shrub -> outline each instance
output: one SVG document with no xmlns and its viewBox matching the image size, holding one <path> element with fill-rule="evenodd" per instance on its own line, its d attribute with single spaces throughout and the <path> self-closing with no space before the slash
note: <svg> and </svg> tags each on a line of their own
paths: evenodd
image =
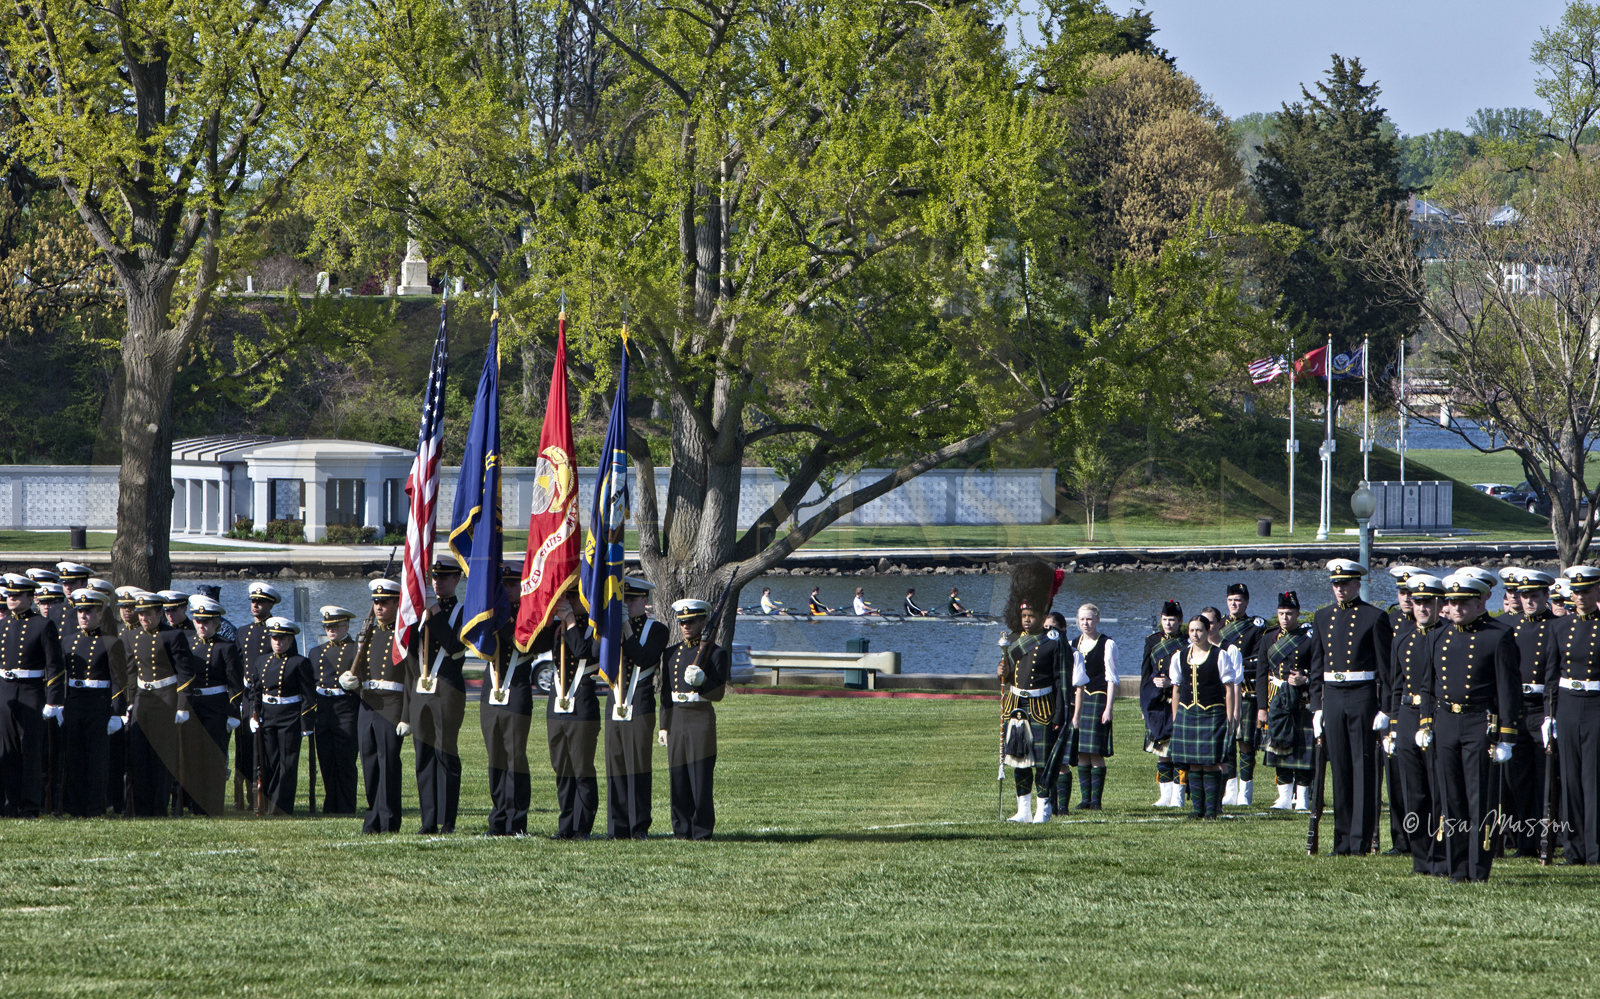
<svg viewBox="0 0 1600 999">
<path fill-rule="evenodd" d="M 234 522 L 227 536 L 231 538 L 247 540 L 252 538 L 255 533 L 253 529 L 254 525 L 253 519 L 239 515 Z"/>
<path fill-rule="evenodd" d="M 377 535 L 377 528 L 368 526 L 346 525 L 327 525 L 323 539 L 324 543 L 333 544 L 368 544 L 373 542 Z"/>
<path fill-rule="evenodd" d="M 303 521 L 283 519 L 270 521 L 266 524 L 265 540 L 277 543 L 303 543 L 305 539 Z"/>
</svg>

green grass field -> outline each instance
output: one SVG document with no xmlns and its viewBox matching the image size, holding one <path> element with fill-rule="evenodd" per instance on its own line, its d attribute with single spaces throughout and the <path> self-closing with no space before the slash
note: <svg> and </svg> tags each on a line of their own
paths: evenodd
<svg viewBox="0 0 1600 999">
<path fill-rule="evenodd" d="M 996 707 L 992 702 L 822 699 L 733 695 L 721 705 L 717 841 L 565 842 L 477 839 L 487 808 L 484 756 L 473 710 L 462 733 L 465 758 L 464 833 L 442 838 L 405 834 L 363 838 L 358 819 L 3 821 L 0 833 L 0 995 L 19 996 L 791 996 L 1112 996 L 1581 995 L 1593 990 L 1597 872 L 1505 860 L 1485 886 L 1411 876 L 1407 859 L 1306 857 L 1304 817 L 1240 808 L 1222 822 L 1192 823 L 1156 808 L 1152 759 L 1137 749 L 1135 705 L 1119 702 L 1121 753 L 1112 759 L 1105 809 L 1034 827 L 996 820 Z M 535 831 L 553 830 L 553 783 L 537 718 L 531 743 Z M 656 830 L 668 832 L 664 762 L 657 753 Z"/>
<path fill-rule="evenodd" d="M 70 533 L 63 532 L 0 531 L 0 551 L 59 552 L 70 556 Z M 87 532 L 86 537 L 87 550 L 108 551 L 117 536 L 109 532 Z M 216 551 L 223 547 L 204 543 L 172 542 L 169 549 L 173 551 Z"/>
</svg>

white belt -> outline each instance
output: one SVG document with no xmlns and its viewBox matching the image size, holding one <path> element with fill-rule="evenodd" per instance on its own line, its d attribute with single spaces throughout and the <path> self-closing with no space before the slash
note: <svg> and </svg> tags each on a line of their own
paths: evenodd
<svg viewBox="0 0 1600 999">
<path fill-rule="evenodd" d="M 339 697 L 346 696 L 347 692 L 341 688 L 331 688 L 319 686 L 315 688 L 319 695 L 330 697 Z"/>
<path fill-rule="evenodd" d="M 679 703 L 693 703 L 702 701 L 701 695 L 696 692 L 673 692 L 671 696 L 673 701 Z"/>
<path fill-rule="evenodd" d="M 1018 697 L 1036 698 L 1045 696 L 1053 691 L 1055 685 L 1050 685 L 1042 688 L 1028 689 L 1024 689 L 1009 685 L 1009 689 L 1012 694 Z"/>
<path fill-rule="evenodd" d="M 141 680 L 137 681 L 138 687 L 144 690 L 150 690 L 161 689 L 172 685 L 176 683 L 178 678 L 175 674 L 164 679 L 148 683 Z"/>
<path fill-rule="evenodd" d="M 66 681 L 68 686 L 74 688 L 109 689 L 111 685 L 110 680 L 83 680 L 70 678 Z"/>
<path fill-rule="evenodd" d="M 45 670 L 0 670 L 0 677 L 9 680 L 32 679 L 39 679 L 45 676 Z"/>
<path fill-rule="evenodd" d="M 575 711 L 575 692 L 578 684 L 588 675 L 598 671 L 598 665 L 591 665 L 585 660 L 580 660 L 570 685 L 563 687 L 561 683 L 561 675 L 559 669 L 554 672 L 551 708 L 553 713 L 570 714 Z M 506 685 L 509 687 L 509 671 Z"/>
<path fill-rule="evenodd" d="M 369 680 L 364 682 L 362 686 L 366 689 L 373 690 L 380 690 L 394 692 L 403 692 L 405 688 L 404 684 L 392 681 L 374 680 Z"/>
<path fill-rule="evenodd" d="M 299 703 L 302 700 L 301 695 L 294 695 L 282 696 L 267 694 L 262 694 L 261 697 L 262 702 L 269 705 L 282 705 Z"/>
<path fill-rule="evenodd" d="M 189 696 L 209 696 L 219 694 L 226 693 L 227 689 L 226 685 L 217 685 L 192 691 Z"/>
<path fill-rule="evenodd" d="M 1600 691 L 1600 681 L 1591 681 L 1577 680 L 1562 678 L 1559 682 L 1560 687 L 1572 690 L 1585 691 Z"/>
<path fill-rule="evenodd" d="M 1358 672 L 1336 672 L 1324 671 L 1323 676 L 1324 681 L 1341 682 L 1356 682 L 1371 681 L 1376 679 L 1376 673 L 1372 671 Z"/>
<path fill-rule="evenodd" d="M 1525 683 L 1521 686 L 1524 694 L 1542 694 L 1545 690 L 1546 685 L 1542 683 L 1532 684 L 1534 683 Z"/>
</svg>

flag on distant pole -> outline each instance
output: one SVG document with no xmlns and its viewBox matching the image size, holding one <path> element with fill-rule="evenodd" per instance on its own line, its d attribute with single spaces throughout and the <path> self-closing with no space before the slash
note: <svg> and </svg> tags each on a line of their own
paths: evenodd
<svg viewBox="0 0 1600 999">
<path fill-rule="evenodd" d="M 453 509 L 449 545 L 463 571 L 461 640 L 485 658 L 492 658 L 498 650 L 498 632 L 509 616 L 509 604 L 502 581 L 501 457 L 498 412 L 498 310 L 491 315 L 490 339 L 471 418 Z"/>
<path fill-rule="evenodd" d="M 549 623 L 555 601 L 577 582 L 580 553 L 579 524 L 575 469 L 572 462 L 573 442 L 567 399 L 565 336 L 565 311 L 558 316 L 558 337 L 537 462 L 528 529 L 528 538 L 516 625 L 516 645 L 522 652 L 528 652 L 536 635 Z"/>
<path fill-rule="evenodd" d="M 1352 351 L 1335 355 L 1333 361 L 1333 379 L 1360 378 L 1366 378 L 1366 349 L 1365 344 Z"/>
<path fill-rule="evenodd" d="M 440 322 L 425 395 L 416 455 L 405 485 L 408 507 L 404 554 L 401 566 L 401 593 L 398 612 L 399 620 L 392 647 L 392 661 L 399 664 L 406 657 L 423 610 L 429 604 L 426 580 L 430 572 L 436 533 L 435 524 L 443 430 L 443 398 L 448 366 L 447 325 L 448 291 L 441 300 Z"/>
<path fill-rule="evenodd" d="M 624 554 L 625 526 L 630 512 L 626 454 L 628 381 L 627 334 L 624 326 L 622 356 L 618 384 L 602 449 L 589 527 L 584 544 L 580 574 L 580 598 L 590 618 L 598 644 L 598 671 L 608 684 L 615 684 L 618 675 L 622 641 L 621 628 L 626 615 L 624 604 Z"/>
<path fill-rule="evenodd" d="M 1288 364 L 1286 357 L 1278 356 L 1252 361 L 1247 367 L 1253 384 L 1262 384 L 1271 382 L 1278 376 L 1287 372 Z"/>
<path fill-rule="evenodd" d="M 1327 376 L 1327 362 L 1329 349 L 1325 346 L 1307 352 L 1301 360 L 1295 362 L 1296 376 L 1321 378 Z"/>
</svg>

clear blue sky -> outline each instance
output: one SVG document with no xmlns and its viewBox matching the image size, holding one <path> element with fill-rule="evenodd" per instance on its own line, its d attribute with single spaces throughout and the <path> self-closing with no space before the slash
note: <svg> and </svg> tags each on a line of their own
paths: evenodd
<svg viewBox="0 0 1600 999">
<path fill-rule="evenodd" d="M 1480 107 L 1541 106 L 1534 93 L 1535 71 L 1528 54 L 1542 27 L 1555 27 L 1566 7 L 1565 0 L 1223 0 L 1108 0 L 1108 6 L 1119 14 L 1136 5 L 1150 11 L 1159 30 L 1153 41 L 1174 55 L 1179 69 L 1194 77 L 1230 116 L 1277 109 L 1326 71 L 1333 53 L 1358 58 L 1382 87 L 1381 101 L 1402 133 L 1415 134 L 1442 128 L 1464 129 L 1467 117 Z"/>
</svg>

